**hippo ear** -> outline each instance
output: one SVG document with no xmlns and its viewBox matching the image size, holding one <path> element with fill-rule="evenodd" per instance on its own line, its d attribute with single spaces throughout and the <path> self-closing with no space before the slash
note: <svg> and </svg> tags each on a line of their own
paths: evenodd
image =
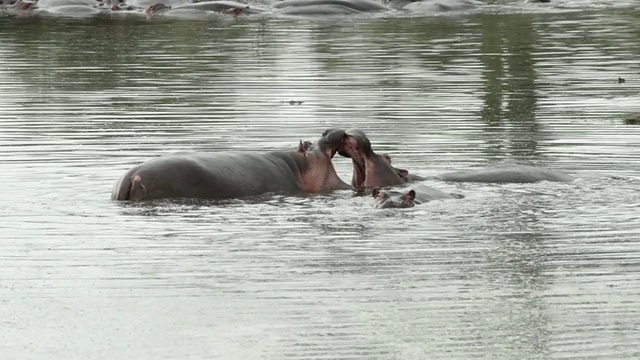
<svg viewBox="0 0 640 360">
<path fill-rule="evenodd" d="M 380 192 L 378 188 L 373 188 L 372 193 L 373 198 L 377 198 L 377 197 L 379 193 Z"/>
<path fill-rule="evenodd" d="M 297 150 L 299 152 L 305 153 L 303 152 L 305 152 L 305 145 L 301 139 L 299 142 L 299 144 Z"/>
<path fill-rule="evenodd" d="M 396 168 L 394 168 L 399 176 L 403 178 L 406 178 L 409 174 L 408 170 Z"/>
<path fill-rule="evenodd" d="M 404 195 L 405 200 L 409 201 L 413 201 L 415 198 L 416 194 L 414 190 L 412 189 Z"/>
</svg>

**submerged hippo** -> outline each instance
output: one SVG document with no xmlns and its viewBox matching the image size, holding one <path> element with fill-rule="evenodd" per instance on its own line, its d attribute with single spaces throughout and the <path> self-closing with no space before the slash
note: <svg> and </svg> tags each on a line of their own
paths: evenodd
<svg viewBox="0 0 640 360">
<path fill-rule="evenodd" d="M 381 2 L 392 9 L 401 10 L 412 10 L 429 13 L 453 12 L 458 11 L 463 11 L 475 9 L 483 3 L 473 0 L 384 0 Z"/>
<path fill-rule="evenodd" d="M 438 175 L 430 178 L 436 180 L 456 182 L 470 182 L 493 183 L 531 183 L 543 181 L 564 182 L 569 182 L 574 181 L 572 177 L 559 171 L 538 167 L 523 165 L 502 165 L 488 168 L 451 172 Z"/>
<path fill-rule="evenodd" d="M 247 5 L 230 1 L 207 1 L 209 2 L 186 4 L 173 7 L 168 6 L 163 3 L 156 3 L 147 7 L 144 12 L 149 18 L 158 17 L 193 19 L 209 19 L 215 13 L 221 13 L 236 16 L 240 14 L 249 14 L 262 12 L 263 10 L 251 7 Z M 235 8 L 235 5 L 240 6 Z"/>
<path fill-rule="evenodd" d="M 6 10 L 9 14 L 16 15 L 30 15 L 36 7 L 36 3 L 27 1 L 17 0 L 12 4 L 7 7 Z"/>
<path fill-rule="evenodd" d="M 44 15 L 48 15 L 62 17 L 87 18 L 93 17 L 106 16 L 108 13 L 100 9 L 95 6 L 81 5 L 76 5 L 73 4 L 69 5 L 64 5 L 48 7 L 45 9 L 43 9 Z"/>
<path fill-rule="evenodd" d="M 560 171 L 538 167 L 523 165 L 504 165 L 487 168 L 446 173 L 429 177 L 423 177 L 411 174 L 406 170 L 393 167 L 389 156 L 375 153 L 372 149 L 370 141 L 362 130 L 356 129 L 347 130 L 347 140 L 339 151 L 340 155 L 351 158 L 354 166 L 352 185 L 358 187 L 371 187 L 395 185 L 418 180 L 435 180 L 457 182 L 510 183 L 531 183 L 543 181 L 566 182 L 574 181 L 572 177 Z"/>
<path fill-rule="evenodd" d="M 391 190 L 383 191 L 376 187 L 372 191 L 372 195 L 376 202 L 376 208 L 407 208 L 434 200 L 453 199 L 465 198 L 460 194 L 448 194 L 424 185 L 419 185 L 418 187 L 409 189 L 399 190 Z"/>
<path fill-rule="evenodd" d="M 241 9 L 243 14 L 256 14 L 265 12 L 267 10 L 259 7 L 250 6 L 245 3 L 229 0 L 214 0 L 210 1 L 204 1 L 184 4 L 172 7 L 174 9 L 193 9 L 205 11 L 222 12 L 220 13 L 232 12 L 237 9 Z"/>
<path fill-rule="evenodd" d="M 174 18 L 195 19 L 208 19 L 210 15 L 206 12 L 201 10 L 193 9 L 173 9 L 169 6 L 162 3 L 155 3 L 145 8 L 144 12 L 149 18 L 160 17 Z"/>
<path fill-rule="evenodd" d="M 291 13 L 297 10 L 289 8 L 299 8 L 297 11 L 301 14 L 312 14 L 324 12 L 329 13 L 351 13 L 372 12 L 385 11 L 390 10 L 390 8 L 373 0 L 283 0 L 273 5 L 273 8 L 278 9 L 287 9 L 286 13 Z"/>
<path fill-rule="evenodd" d="M 303 6 L 289 7 L 282 9 L 277 12 L 278 15 L 301 16 L 324 16 L 343 15 L 347 15 L 360 14 L 361 12 L 357 10 L 351 8 L 338 5 L 311 5 L 309 6 Z"/>
<path fill-rule="evenodd" d="M 159 157 L 145 162 L 129 170 L 115 185 L 112 195 L 113 200 L 147 200 L 169 198 L 189 198 L 212 199 L 237 198 L 273 192 L 288 193 L 318 193 L 353 188 L 339 178 L 331 161 L 347 134 L 342 130 L 331 130 L 325 132 L 315 145 L 308 147 L 303 143 L 295 150 L 257 154 L 248 152 L 194 153 L 185 152 Z"/>
<path fill-rule="evenodd" d="M 58 7 L 63 6 L 76 5 L 92 7 L 96 7 L 100 4 L 94 0 L 38 0 L 38 7 L 44 9 Z"/>
</svg>

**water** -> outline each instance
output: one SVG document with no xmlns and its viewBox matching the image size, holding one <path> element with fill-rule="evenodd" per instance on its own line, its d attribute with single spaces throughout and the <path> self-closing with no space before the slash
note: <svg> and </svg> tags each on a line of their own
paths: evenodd
<svg viewBox="0 0 640 360">
<path fill-rule="evenodd" d="M 625 114 L 640 111 L 639 11 L 619 4 L 566 2 L 557 9 L 496 5 L 485 12 L 448 16 L 422 16 L 343 19 L 269 19 L 220 22 L 75 21 L 0 17 L 0 327 L 3 358 L 20 359 L 545 359 L 637 359 L 640 355 L 640 218 L 639 128 L 622 124 Z M 425 175 L 508 162 L 534 164 L 565 170 L 577 178 L 575 183 L 512 185 L 427 183 L 438 189 L 466 194 L 466 199 L 436 202 L 407 210 L 373 210 L 373 199 L 345 192 L 309 197 L 268 196 L 213 205 L 191 201 L 125 205 L 110 201 L 111 187 L 128 168 L 154 156 L 181 150 L 220 151 L 267 151 L 294 147 L 300 139 L 316 139 L 325 127 L 364 128 L 378 151 L 391 153 L 395 165 Z M 352 166 L 347 159 L 334 159 L 339 175 L 348 182 Z"/>
</svg>

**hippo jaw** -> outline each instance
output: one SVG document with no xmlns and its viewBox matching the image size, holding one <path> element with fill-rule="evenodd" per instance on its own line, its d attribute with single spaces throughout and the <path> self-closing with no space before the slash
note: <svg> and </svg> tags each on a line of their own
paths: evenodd
<svg viewBox="0 0 640 360">
<path fill-rule="evenodd" d="M 357 188 L 376 186 L 381 186 L 399 184 L 406 182 L 408 173 L 406 170 L 396 168 L 391 165 L 391 160 L 388 154 L 380 155 L 375 153 L 372 149 L 370 142 L 362 130 L 355 129 L 346 131 L 346 137 L 337 153 L 343 156 L 352 159 L 354 170 L 353 172 L 352 185 Z"/>
<path fill-rule="evenodd" d="M 358 140 L 352 136 L 347 135 L 343 143 L 342 147 L 338 150 L 339 154 L 345 157 L 352 159 L 353 170 L 352 185 L 357 188 L 362 188 L 366 180 L 366 162 L 363 156 L 360 151 L 360 148 L 358 144 Z"/>
<path fill-rule="evenodd" d="M 303 183 L 308 184 L 309 188 L 314 189 L 317 191 L 332 189 L 352 189 L 352 187 L 344 182 L 337 174 L 332 162 L 333 158 L 341 146 L 346 135 L 344 130 L 332 129 L 324 132 L 321 138 L 314 144 L 307 141 L 301 141 L 298 147 L 298 152 L 307 158 L 307 161 L 311 161 L 314 165 L 313 169 L 304 174 L 305 179 Z"/>
</svg>

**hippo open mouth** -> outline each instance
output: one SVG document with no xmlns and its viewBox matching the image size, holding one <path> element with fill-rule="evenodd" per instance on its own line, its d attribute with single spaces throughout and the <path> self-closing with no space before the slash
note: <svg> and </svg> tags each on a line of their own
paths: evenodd
<svg viewBox="0 0 640 360">
<path fill-rule="evenodd" d="M 361 155 L 357 139 L 351 135 L 347 135 L 343 142 L 342 147 L 338 151 L 340 155 L 352 159 L 352 162 L 354 169 L 352 181 L 352 185 L 355 187 L 362 187 L 366 179 L 366 163 L 363 156 Z"/>
<path fill-rule="evenodd" d="M 345 132 L 345 136 L 339 149 L 338 153 L 343 156 L 352 159 L 353 169 L 352 186 L 358 188 L 399 184 L 406 182 L 408 173 L 406 170 L 396 168 L 392 166 L 390 157 L 386 154 L 376 154 L 373 150 L 370 142 L 366 135 L 362 130 L 356 129 L 350 129 Z"/>
</svg>

